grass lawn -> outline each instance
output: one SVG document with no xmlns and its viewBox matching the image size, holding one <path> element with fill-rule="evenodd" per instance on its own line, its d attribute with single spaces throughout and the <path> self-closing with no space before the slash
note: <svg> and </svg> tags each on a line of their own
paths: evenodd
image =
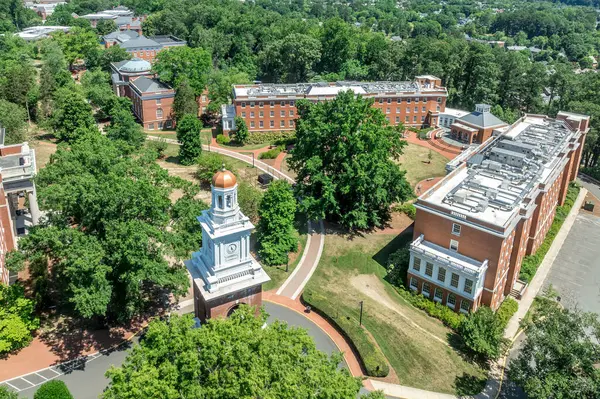
<svg viewBox="0 0 600 399">
<path fill-rule="evenodd" d="M 399 296 L 393 287 L 383 279 L 386 273 L 384 265 L 388 255 L 412 238 L 410 233 L 398 236 L 393 234 L 371 234 L 351 238 L 341 234 L 327 234 L 325 242 L 324 251 L 318 268 L 306 287 L 303 298 L 323 311 L 339 325 L 347 326 L 344 330 L 351 335 L 351 339 L 365 350 L 369 349 L 368 332 L 374 338 L 397 375 L 400 384 L 433 391 L 456 394 L 475 394 L 486 380 L 486 372 L 475 364 L 465 359 L 449 345 L 449 340 L 454 336 L 453 332 L 436 319 L 415 308 Z M 368 333 L 364 334 L 358 326 L 360 300 L 364 302 L 363 324 Z M 477 388 L 472 388 L 474 380 Z"/>
<path fill-rule="evenodd" d="M 219 144 L 221 147 L 229 149 L 236 151 L 251 151 L 269 146 L 269 144 L 268 143 L 256 144 L 238 145 L 233 142 L 233 141 L 228 144 Z"/>
<path fill-rule="evenodd" d="M 398 159 L 402 169 L 406 171 L 406 178 L 411 187 L 415 187 L 417 183 L 425 179 L 432 177 L 444 176 L 446 173 L 445 166 L 449 159 L 447 159 L 431 149 L 431 163 L 426 163 L 430 160 L 428 158 L 430 151 L 429 149 L 412 143 L 407 143 L 403 150 L 403 155 Z"/>
<path fill-rule="evenodd" d="M 144 130 L 144 133 L 149 136 L 164 137 L 162 138 L 176 139 L 176 131 L 174 130 L 152 131 L 148 130 Z M 208 145 L 209 141 L 211 141 L 212 137 L 212 133 L 211 129 L 202 129 L 200 133 L 201 137 L 201 141 L 203 145 Z"/>
<path fill-rule="evenodd" d="M 57 148 L 57 145 L 48 141 L 36 140 L 29 142 L 29 144 L 35 151 L 36 165 L 37 171 L 44 167 L 49 162 L 51 155 L 55 153 Z"/>
</svg>

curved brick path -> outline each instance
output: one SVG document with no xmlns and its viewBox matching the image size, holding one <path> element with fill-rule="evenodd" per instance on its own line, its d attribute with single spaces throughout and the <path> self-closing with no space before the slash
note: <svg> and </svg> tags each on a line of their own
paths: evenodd
<svg viewBox="0 0 600 399">
<path fill-rule="evenodd" d="M 448 144 L 442 140 L 435 138 L 424 140 L 419 139 L 416 133 L 410 131 L 406 131 L 404 139 L 408 142 L 414 144 L 424 147 L 428 148 L 438 153 L 451 161 L 453 159 L 461 153 L 462 149 L 456 147 Z"/>
</svg>

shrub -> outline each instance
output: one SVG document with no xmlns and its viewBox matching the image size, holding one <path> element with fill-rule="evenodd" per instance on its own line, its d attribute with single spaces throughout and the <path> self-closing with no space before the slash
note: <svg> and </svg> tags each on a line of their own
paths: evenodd
<svg viewBox="0 0 600 399">
<path fill-rule="evenodd" d="M 202 153 L 198 160 L 198 166 L 196 172 L 196 177 L 204 184 L 210 184 L 215 173 L 224 166 L 227 169 L 233 171 L 232 167 L 226 158 L 218 154 L 214 153 Z"/>
<path fill-rule="evenodd" d="M 222 134 L 218 134 L 220 135 L 217 135 L 216 140 L 218 144 L 225 145 L 229 144 L 231 140 L 229 137 Z"/>
<path fill-rule="evenodd" d="M 156 152 L 158 158 L 162 159 L 165 155 L 164 153 L 168 147 L 168 143 L 163 139 L 158 139 L 160 140 L 152 140 L 148 141 L 147 146 L 152 150 Z"/>
<path fill-rule="evenodd" d="M 563 224 L 568 214 L 572 208 L 580 190 L 579 186 L 575 183 L 570 183 L 564 205 L 557 207 L 555 216 L 551 226 L 547 233 L 543 242 L 534 254 L 526 256 L 523 260 L 519 277 L 522 281 L 530 282 L 534 276 L 543 260 L 551 245 Z"/>
<path fill-rule="evenodd" d="M 0 283 L 0 355 L 25 347 L 32 341 L 32 332 L 39 327 L 39 320 L 35 317 L 34 310 L 35 303 L 32 300 L 25 298 L 24 289 L 21 285 L 17 284 L 9 286 Z"/>
<path fill-rule="evenodd" d="M 457 331 L 465 317 L 464 315 L 457 313 L 441 303 L 435 302 L 419 294 L 407 291 L 408 290 L 400 288 L 396 290 L 401 296 L 414 306 L 422 310 L 423 310 L 431 316 L 437 318 L 450 328 Z"/>
<path fill-rule="evenodd" d="M 278 147 L 274 148 L 267 151 L 259 154 L 258 158 L 261 159 L 275 159 L 280 154 L 283 149 L 283 145 Z"/>
<path fill-rule="evenodd" d="M 0 399 L 19 399 L 19 397 L 17 393 L 10 391 L 7 387 L 3 386 L 0 386 Z"/>
<path fill-rule="evenodd" d="M 245 122 L 243 118 L 236 116 L 235 119 L 236 130 L 234 134 L 235 134 L 235 138 L 238 143 L 243 144 L 247 142 L 249 136 L 249 132 Z"/>
<path fill-rule="evenodd" d="M 503 302 L 496 312 L 496 315 L 504 327 L 505 328 L 512 316 L 517 312 L 518 308 L 518 304 L 516 300 L 508 296 Z"/>
<path fill-rule="evenodd" d="M 287 143 L 295 137 L 295 131 L 281 131 L 279 132 L 252 132 L 250 133 L 246 142 L 248 144 L 280 144 Z"/>
<path fill-rule="evenodd" d="M 405 203 L 400 205 L 396 205 L 393 210 L 397 212 L 400 212 L 406 214 L 410 219 L 414 220 L 416 216 L 416 210 L 415 206 L 411 203 Z"/>
<path fill-rule="evenodd" d="M 597 180 L 600 180 L 600 165 L 598 165 L 594 167 L 589 167 L 581 168 L 581 172 Z"/>
<path fill-rule="evenodd" d="M 66 385 L 63 381 L 57 380 L 54 380 L 43 383 L 40 387 L 36 392 L 33 399 L 73 399 L 73 397 L 69 391 Z"/>
<path fill-rule="evenodd" d="M 392 284 L 399 287 L 405 287 L 408 268 L 410 260 L 410 253 L 408 248 L 402 248 L 389 255 L 387 266 L 387 274 L 386 279 Z"/>
</svg>

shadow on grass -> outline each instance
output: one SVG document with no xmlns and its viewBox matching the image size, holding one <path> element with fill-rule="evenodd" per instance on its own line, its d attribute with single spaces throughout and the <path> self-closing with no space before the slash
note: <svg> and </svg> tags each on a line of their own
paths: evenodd
<svg viewBox="0 0 600 399">
<path fill-rule="evenodd" d="M 164 159 L 167 163 L 177 164 L 180 165 L 179 158 L 179 156 L 169 156 Z M 182 164 L 181 166 L 183 166 Z"/>
<path fill-rule="evenodd" d="M 473 376 L 464 372 L 461 376 L 457 376 L 454 383 L 457 395 L 462 396 L 475 395 L 480 393 L 485 387 L 487 379 L 484 377 Z"/>
<path fill-rule="evenodd" d="M 402 248 L 407 247 L 412 240 L 413 224 L 411 224 L 403 231 L 399 234 L 384 247 L 371 258 L 382 266 L 387 268 L 387 262 L 390 255 L 396 251 Z"/>
</svg>

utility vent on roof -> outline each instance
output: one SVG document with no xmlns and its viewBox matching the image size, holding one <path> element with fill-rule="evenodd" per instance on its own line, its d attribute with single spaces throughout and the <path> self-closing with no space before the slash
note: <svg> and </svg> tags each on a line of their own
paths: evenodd
<svg viewBox="0 0 600 399">
<path fill-rule="evenodd" d="M 487 199 L 480 199 L 477 204 L 476 209 L 477 211 L 482 212 L 486 210 L 488 206 L 489 203 Z"/>
<path fill-rule="evenodd" d="M 494 161 L 488 161 L 488 163 L 487 165 L 489 170 L 500 171 L 502 168 L 502 164 L 498 162 Z"/>
<path fill-rule="evenodd" d="M 503 180 L 500 185 L 501 190 L 502 189 L 506 189 L 504 190 L 508 189 L 509 185 L 509 181 L 507 179 L 503 179 Z"/>
<path fill-rule="evenodd" d="M 465 192 L 456 192 L 453 196 L 453 198 L 456 202 L 460 204 L 464 204 L 466 200 L 467 196 Z"/>
<path fill-rule="evenodd" d="M 489 199 L 495 199 L 497 196 L 498 192 L 496 189 L 492 188 L 487 188 L 485 191 L 485 196 Z"/>
</svg>

